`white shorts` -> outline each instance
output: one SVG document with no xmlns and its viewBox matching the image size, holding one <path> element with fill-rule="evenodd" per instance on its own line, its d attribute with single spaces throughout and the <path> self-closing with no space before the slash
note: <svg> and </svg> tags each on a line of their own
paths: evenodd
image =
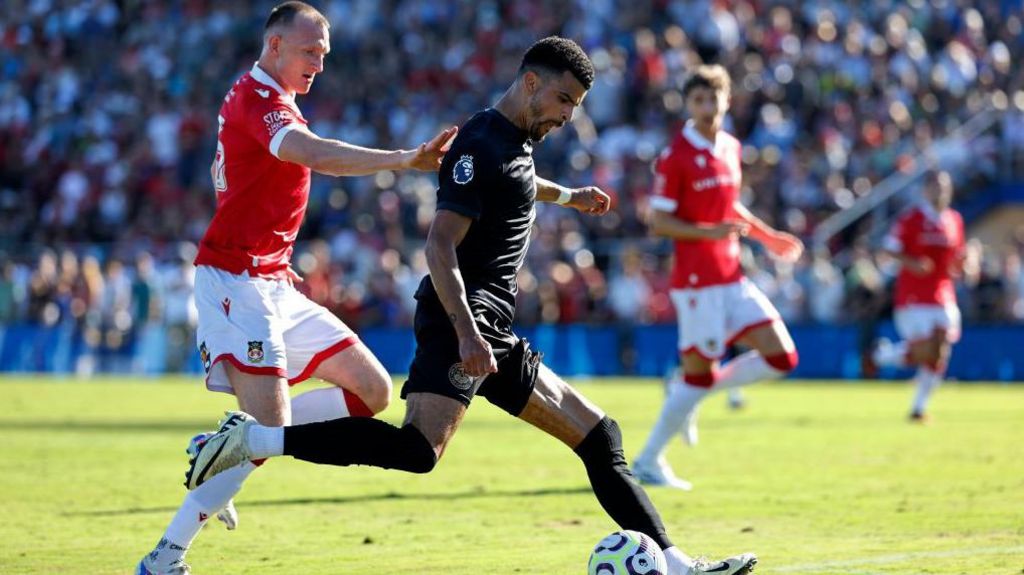
<svg viewBox="0 0 1024 575">
<path fill-rule="evenodd" d="M 681 353 L 695 352 L 709 360 L 719 359 L 726 353 L 728 346 L 754 328 L 770 324 L 781 318 L 767 297 L 749 280 L 743 278 L 735 283 L 691 289 L 673 289 L 669 294 L 676 308 L 679 331 L 678 347 Z"/>
<path fill-rule="evenodd" d="M 247 273 L 237 275 L 211 266 L 198 266 L 195 277 L 195 299 L 198 312 L 197 344 L 206 374 L 206 384 L 209 390 L 234 393 L 221 362 L 226 361 L 242 372 L 260 375 L 274 375 L 285 378 L 293 385 L 309 378 L 318 365 L 329 357 L 358 342 L 354 332 L 325 308 L 311 301 L 295 289 L 290 281 L 249 277 Z"/>
<path fill-rule="evenodd" d="M 897 332 L 903 340 L 910 342 L 930 339 L 936 331 L 946 332 L 947 341 L 954 343 L 959 340 L 961 331 L 961 314 L 956 304 L 946 305 L 922 305 L 916 304 L 899 307 L 894 310 L 894 321 Z"/>
</svg>

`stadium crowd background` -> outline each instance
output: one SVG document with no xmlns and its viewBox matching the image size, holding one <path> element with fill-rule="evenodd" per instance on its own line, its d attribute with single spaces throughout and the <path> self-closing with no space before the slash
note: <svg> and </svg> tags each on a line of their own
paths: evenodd
<svg viewBox="0 0 1024 575">
<path fill-rule="evenodd" d="M 298 102 L 317 134 L 373 147 L 410 147 L 493 102 L 515 72 L 524 47 L 553 32 L 574 38 L 591 54 L 599 75 L 573 128 L 564 129 L 537 148 L 538 173 L 569 185 L 597 184 L 615 197 L 613 214 L 592 219 L 555 206 L 539 206 L 534 242 L 520 280 L 519 323 L 662 323 L 674 321 L 668 294 L 668 245 L 647 237 L 644 221 L 653 157 L 682 121 L 681 85 L 687 70 L 702 61 L 726 64 L 735 82 L 729 127 L 744 143 L 745 196 L 759 216 L 808 240 L 818 223 L 872 190 L 885 177 L 926 158 L 955 174 L 960 201 L 996 182 L 1024 181 L 1024 32 L 1020 1 L 913 0 L 906 2 L 635 0 L 471 2 L 448 0 L 340 0 L 320 5 L 332 24 L 332 51 L 311 93 Z M 89 347 L 117 349 L 147 325 L 165 325 L 171 334 L 168 367 L 181 367 L 192 352 L 191 257 L 216 204 L 208 173 L 216 138 L 216 113 L 225 92 L 258 56 L 263 17 L 275 2 L 135 1 L 8 1 L 0 31 L 0 323 L 74 324 Z M 434 209 L 434 174 L 382 173 L 375 177 L 338 179 L 316 176 L 294 264 L 305 280 L 300 287 L 355 328 L 411 325 L 414 288 L 426 270 L 421 247 Z M 838 237 L 826 253 L 811 251 L 794 266 L 776 265 L 753 248 L 747 255 L 751 275 L 790 322 L 859 322 L 884 314 L 893 263 L 878 256 L 862 225 Z M 971 243 L 968 271 L 958 286 L 966 321 L 1024 322 L 1024 226 L 997 244 Z M 942 138 L 995 100 L 1002 110 L 1000 124 L 969 144 Z"/>
</svg>

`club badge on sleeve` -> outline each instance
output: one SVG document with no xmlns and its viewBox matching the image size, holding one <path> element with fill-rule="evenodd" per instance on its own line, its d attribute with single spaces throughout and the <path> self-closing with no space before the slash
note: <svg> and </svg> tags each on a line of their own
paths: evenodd
<svg viewBox="0 0 1024 575">
<path fill-rule="evenodd" d="M 464 185 L 471 181 L 474 175 L 474 170 L 473 157 L 470 155 L 462 155 L 453 168 L 453 178 L 456 184 Z"/>
</svg>

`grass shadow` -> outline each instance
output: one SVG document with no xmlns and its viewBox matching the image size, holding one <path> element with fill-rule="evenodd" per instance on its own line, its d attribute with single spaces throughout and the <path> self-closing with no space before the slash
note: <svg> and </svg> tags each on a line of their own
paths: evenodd
<svg viewBox="0 0 1024 575">
<path fill-rule="evenodd" d="M 273 507 L 330 504 L 343 505 L 382 501 L 439 501 L 496 498 L 542 497 L 586 494 L 593 493 L 589 486 L 559 487 L 528 490 L 515 490 L 489 491 L 482 487 L 460 492 L 438 493 L 402 493 L 392 492 L 368 495 L 314 498 L 298 498 L 248 501 L 242 502 L 242 507 Z M 165 513 L 177 511 L 177 507 L 162 506 L 160 507 L 136 507 L 123 509 L 101 510 L 61 513 L 65 517 L 110 517 L 154 513 Z"/>
</svg>

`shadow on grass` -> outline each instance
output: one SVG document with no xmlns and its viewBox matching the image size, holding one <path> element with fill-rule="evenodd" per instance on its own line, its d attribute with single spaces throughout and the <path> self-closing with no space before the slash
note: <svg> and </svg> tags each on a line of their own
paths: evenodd
<svg viewBox="0 0 1024 575">
<path fill-rule="evenodd" d="M 100 421 L 78 420 L 28 420 L 22 421 L 0 420 L 0 431 L 62 432 L 74 432 L 111 433 L 116 432 L 153 433 L 179 432 L 192 434 L 217 427 L 216 415 L 206 420 L 200 421 L 154 421 L 150 420 L 138 421 Z"/>
<path fill-rule="evenodd" d="M 344 497 L 300 498 L 254 501 L 246 501 L 241 504 L 242 508 L 259 507 L 275 507 L 299 505 L 337 504 L 341 505 L 393 500 L 398 501 L 439 501 L 490 498 L 513 498 L 524 497 L 528 498 L 585 494 L 591 494 L 593 490 L 588 486 L 521 490 L 488 491 L 479 487 L 468 491 L 445 493 L 411 493 L 407 494 L 392 492 L 370 495 Z M 175 512 L 177 507 L 137 507 L 122 509 L 69 512 L 60 514 L 66 517 L 102 517 Z"/>
</svg>

